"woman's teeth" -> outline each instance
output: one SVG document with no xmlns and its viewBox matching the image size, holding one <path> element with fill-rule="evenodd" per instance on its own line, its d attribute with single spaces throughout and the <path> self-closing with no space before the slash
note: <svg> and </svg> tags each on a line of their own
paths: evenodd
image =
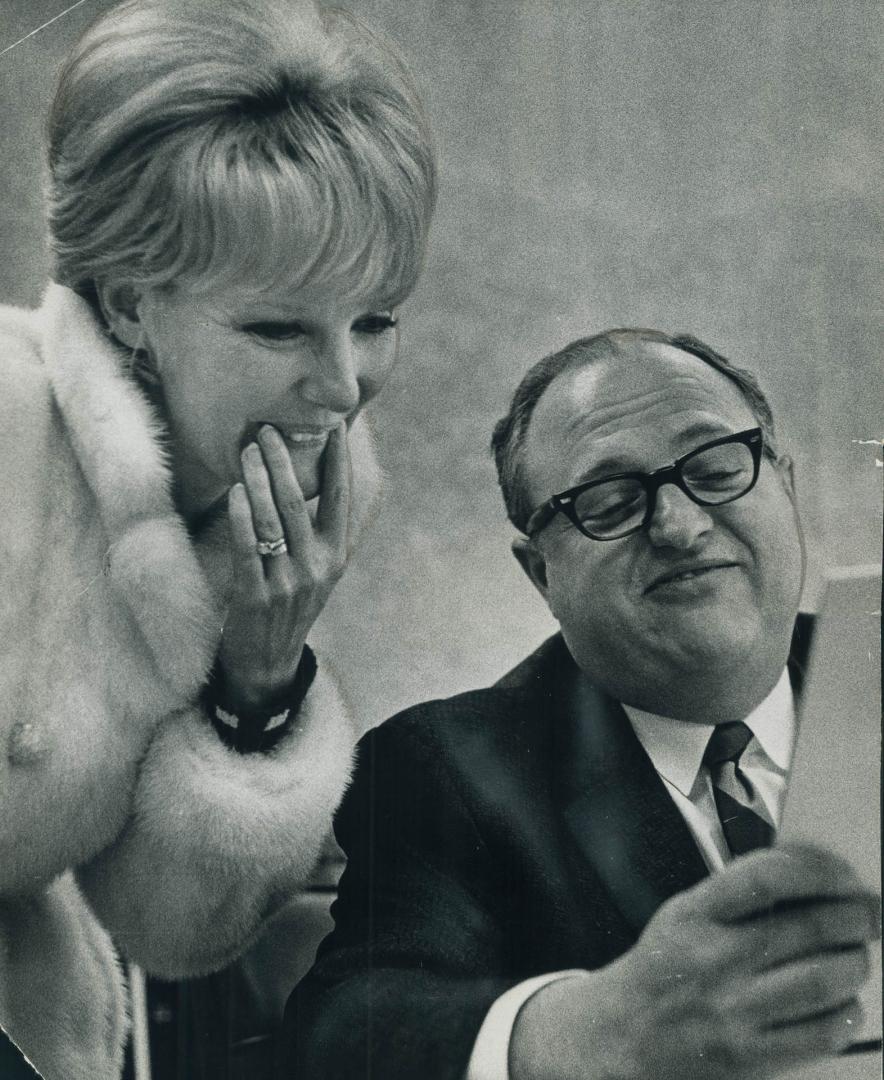
<svg viewBox="0 0 884 1080">
<path fill-rule="evenodd" d="M 320 445 L 327 441 L 329 434 L 329 430 L 321 431 L 287 431 L 283 432 L 283 437 L 287 442 L 298 445 Z"/>
</svg>

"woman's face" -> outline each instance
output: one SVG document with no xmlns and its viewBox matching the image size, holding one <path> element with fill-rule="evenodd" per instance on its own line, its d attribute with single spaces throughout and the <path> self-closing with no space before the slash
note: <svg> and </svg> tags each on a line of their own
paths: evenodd
<svg viewBox="0 0 884 1080">
<path fill-rule="evenodd" d="M 192 512 L 205 508 L 241 477 L 240 451 L 263 424 L 273 425 L 285 439 L 304 495 L 308 500 L 319 494 L 322 458 L 330 431 L 344 419 L 350 424 L 363 405 L 377 393 L 389 375 L 397 355 L 398 335 L 394 311 L 378 306 L 373 296 L 338 292 L 332 287 L 305 286 L 287 294 L 257 297 L 245 287 L 232 288 L 207 296 L 184 292 L 145 292 L 137 304 L 143 340 L 159 378 L 183 506 Z"/>
</svg>

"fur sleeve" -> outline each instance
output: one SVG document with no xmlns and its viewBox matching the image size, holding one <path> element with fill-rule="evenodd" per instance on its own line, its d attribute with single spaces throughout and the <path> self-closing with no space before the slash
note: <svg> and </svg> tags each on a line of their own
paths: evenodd
<svg viewBox="0 0 884 1080">
<path fill-rule="evenodd" d="M 241 755 L 224 747 L 206 718 L 194 709 L 169 718 L 158 732 L 141 767 L 132 817 L 118 840 L 78 872 L 80 883 L 97 915 L 124 954 L 158 977 L 173 978 L 199 975 L 226 966 L 251 941 L 263 921 L 309 877 L 350 773 L 354 732 L 338 691 L 321 665 L 292 733 L 270 753 Z"/>
<path fill-rule="evenodd" d="M 123 1049 L 128 1023 L 124 980 L 108 936 L 95 921 L 79 893 L 70 874 L 65 874 L 39 895 L 0 901 L 0 1025 L 46 1080 L 93 1080 L 120 1076 L 123 1063 Z"/>
</svg>

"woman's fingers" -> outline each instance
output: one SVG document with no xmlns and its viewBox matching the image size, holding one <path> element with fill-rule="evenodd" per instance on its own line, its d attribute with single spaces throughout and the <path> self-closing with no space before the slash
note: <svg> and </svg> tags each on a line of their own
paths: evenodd
<svg viewBox="0 0 884 1080">
<path fill-rule="evenodd" d="M 291 556 L 296 559 L 304 552 L 312 537 L 313 531 L 305 501 L 293 467 L 287 446 L 278 431 L 270 425 L 264 425 L 259 432 L 258 436 L 269 476 L 269 484 L 275 509 L 282 524 Z"/>
<path fill-rule="evenodd" d="M 254 529 L 258 540 L 269 542 L 284 538 L 284 532 L 272 490 L 269 476 L 261 451 L 256 443 L 250 442 L 243 451 L 241 457 L 245 484 L 251 506 Z"/>
<path fill-rule="evenodd" d="M 243 473 L 251 506 L 254 528 L 258 541 L 269 541 L 284 540 L 287 546 L 285 550 L 272 555 L 260 556 L 267 579 L 271 585 L 288 589 L 291 577 L 291 563 L 289 552 L 300 552 L 300 543 L 283 524 L 267 465 L 261 449 L 256 443 L 250 443 L 244 450 L 242 455 Z"/>
<path fill-rule="evenodd" d="M 272 540 L 284 535 L 288 548 L 288 558 L 279 555 L 264 557 L 264 569 L 269 581 L 290 588 L 297 582 L 300 586 L 330 588 L 343 570 L 346 558 L 350 508 L 350 465 L 345 426 L 343 422 L 330 433 L 324 457 L 322 489 L 320 494 L 315 527 L 311 519 L 285 441 L 272 425 L 264 425 L 258 433 L 258 444 L 250 443 L 242 452 L 243 473 L 257 540 Z"/>
<path fill-rule="evenodd" d="M 317 518 L 318 531 L 325 536 L 338 551 L 346 552 L 351 512 L 351 471 L 346 426 L 343 422 L 331 432 L 325 453 L 322 483 Z"/>
<path fill-rule="evenodd" d="M 311 519 L 285 442 L 275 428 L 266 424 L 241 454 L 244 483 L 233 486 L 228 500 L 236 563 L 236 592 L 228 613 L 221 649 L 226 678 L 236 699 L 248 702 L 270 698 L 293 679 L 306 636 L 345 566 L 349 507 L 350 473 L 344 424 L 330 435 L 323 466 L 323 482 L 315 527 Z M 257 541 L 271 541 L 284 536 L 288 547 L 288 554 L 259 556 Z"/>
<path fill-rule="evenodd" d="M 233 548 L 233 553 L 236 570 L 234 577 L 236 585 L 244 595 L 258 595 L 264 586 L 264 575 L 262 561 L 257 552 L 257 542 L 249 499 L 243 484 L 237 483 L 230 490 L 228 497 L 228 518 Z"/>
</svg>

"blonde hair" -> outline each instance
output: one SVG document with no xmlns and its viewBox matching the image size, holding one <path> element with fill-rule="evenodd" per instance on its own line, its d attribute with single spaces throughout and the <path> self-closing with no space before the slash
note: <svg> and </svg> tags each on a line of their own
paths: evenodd
<svg viewBox="0 0 884 1080">
<path fill-rule="evenodd" d="M 92 297 L 98 281 L 122 281 L 159 288 L 183 284 L 197 292 L 245 281 L 270 290 L 328 281 L 369 290 L 392 303 L 411 292 L 422 263 L 436 192 L 435 160 L 427 124 L 407 70 L 393 49 L 341 12 L 321 13 L 301 0 L 125 0 L 89 27 L 64 64 L 49 118 L 50 226 L 56 280 Z"/>
</svg>

